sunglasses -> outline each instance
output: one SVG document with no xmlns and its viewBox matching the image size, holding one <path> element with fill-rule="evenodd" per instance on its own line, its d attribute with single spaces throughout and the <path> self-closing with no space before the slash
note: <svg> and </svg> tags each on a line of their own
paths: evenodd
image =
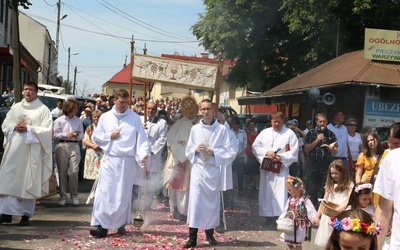
<svg viewBox="0 0 400 250">
<path fill-rule="evenodd" d="M 354 124 L 347 124 L 347 126 L 354 126 L 354 127 L 358 125 Z"/>
</svg>

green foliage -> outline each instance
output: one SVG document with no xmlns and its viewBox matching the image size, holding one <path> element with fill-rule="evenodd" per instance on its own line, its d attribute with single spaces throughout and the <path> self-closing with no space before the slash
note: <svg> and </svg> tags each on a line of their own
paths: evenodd
<svg viewBox="0 0 400 250">
<path fill-rule="evenodd" d="M 7 3 L 10 9 L 18 9 L 18 6 L 20 6 L 24 8 L 25 9 L 29 9 L 29 6 L 32 5 L 29 0 L 7 0 Z"/>
<path fill-rule="evenodd" d="M 68 94 L 72 94 L 73 90 L 72 88 L 73 84 L 71 81 L 65 81 L 67 80 L 63 81 L 61 87 L 65 88 L 65 93 Z"/>
<path fill-rule="evenodd" d="M 192 32 L 209 52 L 216 54 L 221 51 L 226 59 L 236 60 L 236 64 L 232 69 L 226 79 L 231 85 L 240 86 L 257 87 L 253 90 L 265 90 L 275 86 L 336 56 L 338 44 L 338 55 L 351 51 L 363 49 L 364 27 L 387 29 L 396 29 L 400 26 L 399 1 L 395 0 L 245 0 L 203 0 L 207 11 L 199 16 L 199 21 L 192 26 Z"/>
</svg>

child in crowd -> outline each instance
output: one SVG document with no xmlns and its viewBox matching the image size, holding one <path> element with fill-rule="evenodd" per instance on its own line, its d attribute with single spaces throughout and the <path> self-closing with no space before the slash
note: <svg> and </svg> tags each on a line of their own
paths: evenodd
<svg viewBox="0 0 400 250">
<path fill-rule="evenodd" d="M 332 218 L 330 225 L 332 227 L 333 231 L 330 237 L 327 245 L 326 250 L 354 249 L 377 250 L 378 248 L 377 239 L 377 235 L 379 235 L 381 230 L 381 226 L 378 222 L 374 222 L 372 216 L 360 208 L 355 210 L 347 210 L 339 214 L 336 218 Z"/>
<path fill-rule="evenodd" d="M 362 209 L 367 212 L 372 216 L 374 216 L 374 210 L 375 212 L 374 206 L 373 206 L 371 201 L 372 189 L 372 184 L 368 183 L 364 183 L 362 182 L 355 185 L 351 195 L 349 201 L 347 209 L 358 209 L 358 208 Z"/>
<path fill-rule="evenodd" d="M 347 168 L 341 159 L 332 161 L 328 168 L 328 172 L 326 181 L 325 188 L 324 200 L 337 204 L 338 206 L 336 209 L 339 213 L 346 209 L 348 202 L 350 196 L 354 185 Z M 328 216 L 322 213 L 322 208 L 320 204 L 316 217 L 315 216 L 312 224 L 320 224 L 315 238 L 315 244 L 324 247 L 326 246 L 328 239 L 332 231 L 328 224 L 330 220 Z M 321 222 L 318 221 L 321 216 Z"/>
<path fill-rule="evenodd" d="M 305 191 L 303 187 L 303 183 L 301 179 L 297 177 L 288 176 L 286 179 L 286 185 L 288 192 L 290 196 L 285 206 L 283 214 L 279 218 L 285 217 L 289 211 L 293 212 L 295 216 L 296 230 L 293 234 L 283 233 L 281 235 L 281 239 L 287 244 L 290 249 L 294 249 L 298 250 L 302 249 L 302 242 L 306 240 L 310 240 L 311 227 L 311 219 L 315 216 L 317 212 L 308 196 L 305 196 Z M 308 230 L 309 234 L 306 234 Z"/>
</svg>

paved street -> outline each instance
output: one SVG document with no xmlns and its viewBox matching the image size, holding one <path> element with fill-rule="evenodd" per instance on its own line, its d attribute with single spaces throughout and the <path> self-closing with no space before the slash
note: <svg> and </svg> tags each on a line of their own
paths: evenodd
<svg viewBox="0 0 400 250">
<path fill-rule="evenodd" d="M 141 230 L 135 230 L 132 224 L 126 227 L 128 233 L 124 236 L 118 235 L 115 230 L 109 231 L 109 236 L 103 239 L 96 239 L 89 235 L 92 204 L 84 204 L 91 188 L 91 183 L 83 180 L 80 184 L 80 200 L 82 205 L 74 207 L 69 199 L 65 207 L 57 206 L 58 196 L 49 197 L 38 201 L 35 214 L 29 227 L 18 227 L 19 217 L 13 218 L 12 224 L 0 224 L 0 249 L 116 249 L 120 248 L 137 249 L 181 249 L 188 236 L 188 227 L 184 223 L 173 220 L 172 215 L 163 205 L 154 200 L 152 210 L 144 213 L 145 224 Z M 226 213 L 228 231 L 223 234 L 216 233 L 216 239 L 221 243 L 213 248 L 205 239 L 204 231 L 199 231 L 198 249 L 286 249 L 286 245 L 278 240 L 280 233 L 274 229 L 276 223 L 271 219 L 267 223 L 266 219 L 258 216 L 257 191 L 247 191 L 245 195 L 239 196 L 235 192 L 235 210 Z M 309 242 L 303 243 L 303 249 L 322 249 Z M 317 232 L 313 229 L 313 238 Z"/>
</svg>

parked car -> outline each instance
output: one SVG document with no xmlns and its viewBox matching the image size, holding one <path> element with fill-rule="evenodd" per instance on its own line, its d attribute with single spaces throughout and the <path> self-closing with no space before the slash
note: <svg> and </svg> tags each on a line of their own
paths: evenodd
<svg viewBox="0 0 400 250">
<path fill-rule="evenodd" d="M 50 109 L 50 111 L 54 109 L 56 106 L 58 100 L 60 99 L 64 101 L 64 103 L 69 99 L 74 99 L 78 101 L 79 107 L 79 113 L 80 111 L 81 113 L 84 108 L 84 103 L 87 102 L 91 102 L 94 106 L 96 102 L 94 98 L 85 96 L 75 95 L 67 95 L 63 94 L 61 95 L 52 93 L 52 92 L 43 91 L 38 93 L 38 97 L 42 102 L 45 105 Z"/>
<path fill-rule="evenodd" d="M 241 122 L 243 128 L 245 128 L 245 124 L 247 119 L 251 119 L 255 121 L 256 125 L 256 130 L 260 132 L 265 128 L 267 128 L 270 126 L 271 116 L 270 114 L 240 114 L 238 115 L 237 115 Z"/>
<path fill-rule="evenodd" d="M 233 108 L 224 106 L 220 106 L 218 109 L 220 113 L 221 112 L 223 114 L 227 114 L 229 118 L 230 117 L 238 115 L 237 114 L 237 113 Z"/>
<path fill-rule="evenodd" d="M 42 102 L 42 103 L 48 107 L 50 111 L 56 107 L 56 104 L 59 99 L 63 100 L 64 102 L 69 99 L 76 99 L 79 104 L 79 114 L 83 110 L 83 106 L 85 101 L 95 104 L 95 100 L 91 97 L 82 96 L 76 95 L 63 95 L 55 94 L 51 92 L 43 91 L 38 91 L 38 97 Z M 5 97 L 0 97 L 0 128 L 2 124 L 7 114 L 11 107 L 14 103 L 14 97 Z M 3 143 L 4 139 L 4 135 L 1 129 L 0 130 L 0 161 L 4 152 Z"/>
</svg>

